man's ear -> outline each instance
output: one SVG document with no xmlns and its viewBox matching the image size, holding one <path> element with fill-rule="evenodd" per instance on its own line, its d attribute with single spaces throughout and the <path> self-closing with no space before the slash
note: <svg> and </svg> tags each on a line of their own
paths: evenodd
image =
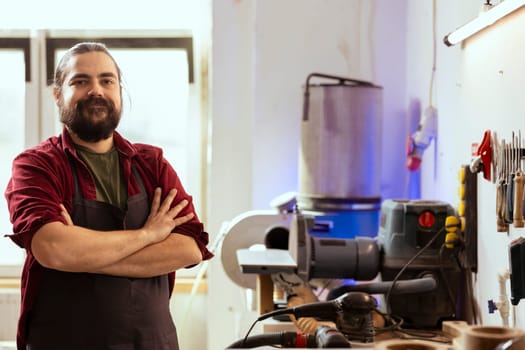
<svg viewBox="0 0 525 350">
<path fill-rule="evenodd" d="M 58 102 L 60 93 L 56 87 L 53 87 L 53 96 L 56 104 Z"/>
</svg>

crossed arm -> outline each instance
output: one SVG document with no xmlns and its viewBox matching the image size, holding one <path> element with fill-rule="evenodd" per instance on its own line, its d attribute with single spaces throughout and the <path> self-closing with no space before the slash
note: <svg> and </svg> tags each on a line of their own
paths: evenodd
<svg viewBox="0 0 525 350">
<path fill-rule="evenodd" d="M 44 266 L 62 271 L 75 272 L 86 272 L 131 277 L 149 277 L 164 274 L 183 267 L 199 263 L 203 258 L 194 238 L 181 234 L 171 233 L 176 227 L 192 219 L 194 215 L 177 216 L 188 203 L 184 200 L 170 208 L 176 194 L 176 190 L 171 190 L 161 204 L 161 189 L 156 189 L 152 203 L 151 210 L 144 226 L 136 230 L 98 231 L 75 226 L 65 208 L 61 206 L 62 214 L 67 224 L 57 221 L 45 224 L 34 235 L 31 246 L 32 252 L 37 261 Z"/>
</svg>

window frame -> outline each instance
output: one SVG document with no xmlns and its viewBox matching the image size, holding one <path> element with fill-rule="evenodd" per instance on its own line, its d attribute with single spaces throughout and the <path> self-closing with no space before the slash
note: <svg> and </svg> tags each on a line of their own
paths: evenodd
<svg viewBox="0 0 525 350">
<path fill-rule="evenodd" d="M 75 44 L 82 41 L 93 41 L 102 42 L 112 49 L 161 49 L 165 48 L 174 49 L 182 49 L 186 51 L 188 59 L 188 81 L 190 84 L 194 83 L 194 68 L 193 37 L 100 37 L 61 37 L 59 38 L 51 37 L 45 39 L 46 43 L 46 80 L 48 85 L 52 85 L 54 72 L 56 64 L 55 59 L 55 54 L 57 50 L 70 48 Z"/>
<path fill-rule="evenodd" d="M 31 81 L 31 42 L 30 38 L 18 38 L 0 37 L 0 49 L 20 49 L 24 52 L 25 74 L 25 79 L 26 83 Z"/>
</svg>

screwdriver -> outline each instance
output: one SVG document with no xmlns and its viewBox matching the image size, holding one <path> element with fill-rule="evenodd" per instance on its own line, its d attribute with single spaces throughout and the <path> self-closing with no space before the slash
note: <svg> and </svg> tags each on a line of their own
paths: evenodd
<svg viewBox="0 0 525 350">
<path fill-rule="evenodd" d="M 514 196 L 514 170 L 513 166 L 514 164 L 513 160 L 512 147 L 512 143 L 508 143 L 506 151 L 507 163 L 507 174 L 506 197 L 505 210 L 506 208 L 505 215 L 505 222 L 511 224 L 513 223 L 513 212 L 514 204 L 513 206 Z"/>
<path fill-rule="evenodd" d="M 497 168 L 496 195 L 496 204 L 497 226 L 497 232 L 508 232 L 508 224 L 504 221 L 505 205 L 505 201 L 506 187 L 505 183 L 506 175 L 506 160 L 504 156 L 505 140 L 503 139 L 500 145 L 497 140 L 496 134 L 494 134 L 494 143 L 496 151 Z"/>
</svg>

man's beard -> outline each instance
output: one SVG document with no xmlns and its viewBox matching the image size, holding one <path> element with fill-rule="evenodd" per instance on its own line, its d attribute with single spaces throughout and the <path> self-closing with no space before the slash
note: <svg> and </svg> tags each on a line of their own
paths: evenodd
<svg viewBox="0 0 525 350">
<path fill-rule="evenodd" d="M 121 111 L 116 109 L 112 101 L 97 97 L 89 97 L 86 99 L 80 100 L 71 108 L 65 107 L 62 101 L 59 104 L 60 120 L 73 132 L 82 140 L 86 142 L 97 142 L 109 138 L 118 125 L 121 117 Z M 101 118 L 96 115 L 105 114 L 105 117 Z"/>
</svg>

